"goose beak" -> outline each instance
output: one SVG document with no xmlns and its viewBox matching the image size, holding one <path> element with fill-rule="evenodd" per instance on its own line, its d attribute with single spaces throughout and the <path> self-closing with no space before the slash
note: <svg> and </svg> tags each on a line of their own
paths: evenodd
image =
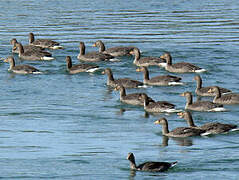
<svg viewBox="0 0 239 180">
<path fill-rule="evenodd" d="M 176 114 L 181 118 L 182 118 L 183 114 L 183 112 L 180 112 Z"/>
<path fill-rule="evenodd" d="M 136 72 L 140 72 L 141 70 L 142 69 L 138 68 L 137 67 Z"/>
<path fill-rule="evenodd" d="M 92 46 L 92 47 L 96 47 L 96 43 L 95 42 Z"/>
<path fill-rule="evenodd" d="M 164 55 L 161 55 L 160 57 L 161 59 L 165 59 Z"/>
<path fill-rule="evenodd" d="M 180 96 L 185 96 L 184 93 L 181 93 Z"/>
<path fill-rule="evenodd" d="M 134 53 L 134 51 L 130 51 L 129 54 L 133 55 Z"/>
<path fill-rule="evenodd" d="M 105 74 L 105 71 L 102 71 L 101 74 Z"/>
<path fill-rule="evenodd" d="M 157 120 L 153 123 L 156 124 L 160 124 L 160 122 L 161 121 Z"/>
</svg>

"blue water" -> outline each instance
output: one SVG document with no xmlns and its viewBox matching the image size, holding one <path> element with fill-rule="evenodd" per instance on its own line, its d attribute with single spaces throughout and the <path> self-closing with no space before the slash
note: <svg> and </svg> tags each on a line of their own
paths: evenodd
<svg viewBox="0 0 239 180">
<path fill-rule="evenodd" d="M 79 63 L 76 58 L 79 52 L 79 42 L 84 41 L 86 45 L 86 51 L 97 51 L 91 45 L 97 40 L 102 40 L 107 47 L 122 45 L 137 46 L 142 52 L 142 56 L 159 56 L 166 51 L 170 51 L 175 62 L 185 61 L 193 63 L 208 70 L 208 73 L 201 74 L 204 86 L 211 85 L 219 85 L 238 92 L 239 27 L 239 2 L 235 0 L 221 1 L 172 0 L 166 1 L 116 1 L 104 0 L 92 1 L 64 0 L 59 1 L 13 0 L 0 2 L 0 59 L 11 55 L 11 46 L 9 42 L 13 37 L 23 44 L 28 44 L 28 32 L 36 33 L 36 38 L 49 38 L 60 42 L 66 49 L 51 51 L 56 59 L 50 62 L 33 62 L 21 61 L 14 55 L 17 65 L 22 63 L 32 65 L 43 71 L 43 75 L 15 75 L 7 71 L 9 64 L 0 62 L 0 100 L 1 104 L 0 113 L 0 178 L 7 179 L 171 179 L 238 179 L 239 173 L 239 136 L 237 132 L 205 138 L 197 137 L 180 140 L 172 139 L 166 140 L 162 135 L 160 126 L 154 125 L 154 121 L 161 117 L 167 117 L 170 129 L 180 126 L 186 126 L 184 120 L 178 118 L 176 114 L 162 114 L 146 117 L 143 108 L 122 104 L 119 100 L 119 93 L 107 87 L 106 82 L 106 76 L 100 74 L 105 67 L 111 68 L 116 78 L 123 77 L 128 77 L 142 81 L 142 73 L 135 72 L 136 66 L 132 65 L 133 57 L 122 57 L 120 62 L 98 63 L 102 70 L 93 74 L 83 73 L 75 75 L 69 75 L 66 70 L 65 57 L 70 54 L 74 64 Z M 194 91 L 196 84 L 192 80 L 195 74 L 179 74 L 187 85 L 174 87 L 154 87 L 127 90 L 127 93 L 140 92 L 145 92 L 156 100 L 166 100 L 175 104 L 180 109 L 184 109 L 186 99 L 178 95 L 185 91 Z M 128 152 L 134 152 L 137 164 L 147 161 L 178 161 L 178 165 L 170 171 L 163 173 L 138 172 L 134 174 L 129 169 L 129 163 L 126 159 Z M 192 112 L 196 124 L 202 124 L 215 121 L 235 124 L 239 125 L 239 115 L 238 106 L 225 106 L 231 111 L 218 113 Z M 155 67 L 150 67 L 150 76 L 169 73 L 162 69 Z M 213 98 L 204 98 L 210 100 Z"/>
</svg>

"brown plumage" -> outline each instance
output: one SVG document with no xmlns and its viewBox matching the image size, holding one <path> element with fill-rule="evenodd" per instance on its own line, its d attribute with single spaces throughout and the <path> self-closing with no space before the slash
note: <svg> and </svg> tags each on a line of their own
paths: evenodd
<svg viewBox="0 0 239 180">
<path fill-rule="evenodd" d="M 231 124 L 226 124 L 215 122 L 211 123 L 207 123 L 201 126 L 196 126 L 194 123 L 191 113 L 188 111 L 184 111 L 186 112 L 182 112 L 178 113 L 178 116 L 181 118 L 185 119 L 187 122 L 188 126 L 193 128 L 205 130 L 205 131 L 204 135 L 213 134 L 225 133 L 230 131 L 239 130 L 235 128 L 237 128 L 237 125 Z"/>
<path fill-rule="evenodd" d="M 202 96 L 215 96 L 216 94 L 211 92 L 211 93 L 208 92 L 210 88 L 211 88 L 214 86 L 202 87 L 202 80 L 200 76 L 201 75 L 196 75 L 194 78 L 195 82 L 196 80 L 197 86 L 195 92 L 197 95 Z M 231 90 L 224 88 L 219 87 L 220 91 L 220 92 L 225 93 L 230 93 L 231 91 Z"/>
<path fill-rule="evenodd" d="M 142 94 L 146 94 L 144 93 L 136 93 L 126 94 L 125 88 L 124 87 L 119 85 L 120 86 L 116 86 L 115 90 L 116 90 L 120 91 L 120 101 L 127 104 L 135 105 L 139 105 L 143 106 L 144 104 L 144 100 L 141 98 L 140 98 Z M 147 96 L 148 98 L 149 103 L 152 102 L 153 102 L 155 101 L 151 98 Z"/>
<path fill-rule="evenodd" d="M 165 68 L 167 71 L 177 73 L 181 73 L 198 72 L 205 72 L 206 70 L 199 67 L 193 64 L 185 62 L 181 62 L 173 64 L 172 63 L 172 58 L 169 52 L 166 53 L 159 57 L 166 60 L 167 64 Z"/>
<path fill-rule="evenodd" d="M 82 72 L 93 72 L 99 69 L 99 66 L 95 65 L 86 64 L 82 64 L 72 65 L 72 61 L 70 56 L 68 56 L 66 57 L 67 71 L 71 74 L 76 74 Z"/>
<path fill-rule="evenodd" d="M 130 55 L 130 53 L 128 53 L 136 47 L 130 47 L 132 46 L 126 47 L 122 46 L 109 48 L 107 49 L 105 49 L 105 45 L 104 44 L 101 40 L 97 40 L 93 45 L 93 47 L 99 47 L 99 52 L 102 53 L 109 54 L 115 57 L 120 56 Z"/>
<path fill-rule="evenodd" d="M 166 66 L 166 60 L 163 59 L 158 57 L 141 57 L 140 50 L 138 48 L 134 48 L 134 49 L 130 51 L 130 55 L 131 54 L 135 56 L 133 63 L 134 64 L 137 66 L 159 66 L 163 67 Z"/>
<path fill-rule="evenodd" d="M 130 161 L 130 169 L 132 170 L 143 171 L 158 172 L 162 172 L 166 171 L 170 168 L 176 165 L 177 163 L 177 161 L 171 163 L 167 162 L 155 162 L 151 161 L 143 163 L 137 166 L 135 162 L 135 158 L 133 153 L 128 153 L 127 159 Z"/>
<path fill-rule="evenodd" d="M 201 101 L 193 102 L 193 100 L 192 93 L 190 92 L 185 92 L 179 95 L 182 96 L 186 97 L 186 102 L 187 100 L 186 104 L 185 109 L 196 111 L 225 111 L 225 108 L 223 108 L 223 105 L 216 104 L 212 102 L 208 101 Z"/>
<path fill-rule="evenodd" d="M 40 46 L 38 47 L 53 49 L 63 49 L 62 45 L 61 47 L 60 45 L 61 44 L 57 42 L 49 39 L 37 39 L 36 41 L 33 33 L 29 33 L 29 45 Z"/>
<path fill-rule="evenodd" d="M 198 136 L 205 132 L 205 130 L 198 129 L 189 127 L 178 127 L 174 129 L 171 131 L 169 131 L 168 126 L 168 122 L 166 118 L 162 118 L 158 120 L 153 123 L 162 125 L 162 134 L 166 136 L 173 137 L 183 137 Z"/>
<path fill-rule="evenodd" d="M 107 81 L 107 85 L 115 88 L 118 85 L 124 86 L 126 88 L 137 88 L 144 85 L 142 82 L 134 80 L 127 78 L 118 79 L 114 79 L 113 74 L 110 68 L 106 68 L 102 73 L 102 74 L 106 74 L 108 77 Z"/>
<path fill-rule="evenodd" d="M 80 52 L 77 57 L 79 60 L 91 62 L 107 61 L 109 61 L 109 60 L 114 58 L 115 57 L 108 54 L 106 54 L 99 52 L 90 52 L 86 54 L 85 51 L 85 46 L 84 42 L 80 42 L 80 47 L 79 45 L 80 51 Z"/>
<path fill-rule="evenodd" d="M 155 86 L 162 86 L 177 85 L 181 85 L 184 83 L 180 82 L 182 78 L 178 77 L 169 75 L 156 76 L 156 77 L 149 78 L 149 73 L 147 67 L 141 67 L 136 69 L 137 72 L 143 72 L 144 78 L 143 83 L 144 81 L 144 84 Z"/>
<path fill-rule="evenodd" d="M 215 86 L 211 88 L 207 91 L 210 93 L 212 92 L 216 94 L 213 101 L 214 103 L 223 104 L 239 104 L 239 95 L 238 93 L 234 93 L 226 94 L 222 95 L 219 87 L 217 86 Z"/>
</svg>

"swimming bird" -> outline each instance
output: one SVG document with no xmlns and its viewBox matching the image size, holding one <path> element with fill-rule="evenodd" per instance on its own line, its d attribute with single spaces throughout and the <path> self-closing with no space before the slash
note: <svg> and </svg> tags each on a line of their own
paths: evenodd
<svg viewBox="0 0 239 180">
<path fill-rule="evenodd" d="M 137 72 L 143 72 L 144 76 L 144 81 L 143 79 L 144 84 L 155 86 L 161 86 L 178 85 L 183 85 L 182 81 L 181 83 L 181 78 L 179 77 L 168 75 L 157 76 L 150 79 L 149 77 L 149 73 L 147 67 L 141 67 L 136 69 Z"/>
<path fill-rule="evenodd" d="M 172 58 L 170 53 L 168 52 L 167 52 L 161 56 L 159 57 L 166 60 L 167 64 L 165 68 L 167 71 L 177 73 L 182 73 L 197 72 L 195 73 L 205 72 L 206 70 L 199 67 L 193 64 L 185 62 L 181 62 L 173 64 L 172 63 Z"/>
<path fill-rule="evenodd" d="M 144 110 L 147 112 L 154 113 L 158 113 L 169 112 L 167 113 L 179 112 L 179 110 L 175 109 L 175 105 L 166 101 L 161 101 L 153 102 L 149 103 L 148 96 L 146 94 L 142 94 L 140 98 L 141 99 L 144 101 Z"/>
<path fill-rule="evenodd" d="M 4 62 L 8 62 L 10 64 L 10 68 L 8 70 L 14 73 L 19 74 L 39 74 L 43 72 L 41 72 L 36 68 L 32 66 L 28 65 L 15 65 L 15 61 L 13 57 L 11 56 L 10 56 L 4 60 Z"/>
<path fill-rule="evenodd" d="M 72 65 L 72 61 L 70 56 L 68 56 L 66 57 L 67 71 L 71 74 L 76 74 L 82 72 L 93 72 L 99 69 L 99 66 L 95 65 L 86 64 L 82 64 Z"/>
<path fill-rule="evenodd" d="M 77 57 L 79 60 L 91 62 L 107 61 L 113 60 L 111 59 L 115 59 L 113 58 L 115 57 L 108 54 L 106 54 L 99 52 L 90 52 L 86 54 L 85 53 L 85 46 L 84 42 L 80 42 L 80 47 L 79 45 L 80 51 L 80 52 Z"/>
<path fill-rule="evenodd" d="M 93 47 L 97 47 L 99 48 L 99 52 L 102 53 L 109 54 L 115 57 L 120 56 L 130 55 L 130 53 L 128 53 L 136 47 L 130 47 L 132 46 L 126 47 L 122 46 L 109 48 L 107 49 L 105 49 L 105 45 L 104 44 L 101 40 L 97 40 L 93 45 Z"/>
<path fill-rule="evenodd" d="M 23 48 L 25 51 L 31 50 L 38 51 L 43 51 L 44 49 L 44 48 L 32 45 L 24 45 Z M 19 51 L 17 47 L 18 41 L 17 42 L 16 38 L 13 38 L 10 42 L 10 43 L 13 47 L 12 46 L 12 51 L 13 53 L 17 53 L 18 55 Z"/>
<path fill-rule="evenodd" d="M 57 42 L 49 39 L 37 39 L 36 41 L 33 33 L 29 33 L 29 45 L 40 46 L 38 47 L 53 49 L 63 49 L 63 46 L 60 46 L 60 43 Z"/>
<path fill-rule="evenodd" d="M 107 81 L 107 85 L 112 87 L 114 88 L 118 85 L 124 86 L 126 88 L 136 88 L 140 87 L 144 85 L 142 82 L 134 80 L 128 78 L 114 79 L 113 74 L 110 68 L 106 68 L 102 73 L 102 74 L 106 74 L 108 77 Z"/>
<path fill-rule="evenodd" d="M 134 64 L 137 66 L 156 66 L 165 67 L 166 65 L 166 60 L 158 57 L 141 57 L 140 50 L 138 48 L 134 48 L 134 49 L 130 51 L 130 54 L 135 56 L 133 63 Z"/>
<path fill-rule="evenodd" d="M 43 52 L 37 51 L 29 50 L 25 52 L 21 43 L 18 43 L 17 45 L 19 52 L 19 58 L 25 60 L 52 60 L 55 58 L 47 56 L 47 54 Z"/>
<path fill-rule="evenodd" d="M 182 96 L 186 97 L 187 102 L 186 103 L 185 109 L 196 111 L 209 111 L 207 112 L 214 111 L 224 111 L 227 109 L 223 108 L 223 105 L 216 104 L 212 102 L 208 101 L 198 101 L 193 103 L 193 100 L 192 93 L 187 91 L 188 92 L 185 92 L 179 95 Z"/>
<path fill-rule="evenodd" d="M 151 161 L 143 163 L 137 166 L 135 162 L 135 158 L 133 153 L 128 153 L 127 160 L 131 161 L 130 162 L 130 169 L 132 170 L 143 171 L 158 172 L 162 172 L 166 171 L 170 168 L 175 166 L 177 163 L 177 161 L 171 163 L 167 162 L 155 162 Z"/>
<path fill-rule="evenodd" d="M 178 116 L 186 120 L 189 127 L 199 129 L 205 130 L 205 133 L 201 134 L 203 135 L 216 134 L 225 133 L 231 131 L 239 130 L 238 128 L 237 130 L 237 125 L 231 124 L 225 124 L 216 122 L 208 123 L 205 124 L 201 126 L 196 126 L 194 123 L 191 113 L 188 111 L 184 111 L 186 112 L 182 112 L 178 113 Z"/>
<path fill-rule="evenodd" d="M 223 104 L 239 104 L 239 95 L 238 93 L 234 93 L 226 94 L 222 95 L 219 87 L 217 86 L 215 86 L 211 88 L 207 91 L 210 93 L 214 93 L 216 94 L 213 100 L 214 103 Z"/>
<path fill-rule="evenodd" d="M 214 96 L 217 94 L 213 93 L 210 93 L 208 92 L 210 88 L 211 88 L 214 86 L 202 87 L 202 80 L 200 76 L 201 75 L 196 75 L 194 78 L 195 82 L 196 80 L 197 86 L 195 92 L 197 95 L 202 96 Z M 231 91 L 231 90 L 224 88 L 219 87 L 220 91 L 220 92 L 225 93 L 230 93 Z"/>
<path fill-rule="evenodd" d="M 136 93 L 126 94 L 126 91 L 124 87 L 120 85 L 116 86 L 114 90 L 120 91 L 120 101 L 127 104 L 135 105 L 139 105 L 143 106 L 144 104 L 144 100 L 140 98 L 142 94 L 145 94 L 143 93 Z M 153 102 L 155 101 L 151 98 L 147 96 L 148 98 L 149 103 L 152 102 Z"/>
<path fill-rule="evenodd" d="M 171 131 L 169 131 L 168 126 L 168 122 L 166 118 L 161 118 L 153 123 L 162 125 L 162 134 L 165 136 L 172 137 L 176 137 L 180 138 L 183 137 L 198 136 L 205 132 L 205 130 L 198 129 L 189 127 L 178 127 L 174 129 Z"/>
</svg>

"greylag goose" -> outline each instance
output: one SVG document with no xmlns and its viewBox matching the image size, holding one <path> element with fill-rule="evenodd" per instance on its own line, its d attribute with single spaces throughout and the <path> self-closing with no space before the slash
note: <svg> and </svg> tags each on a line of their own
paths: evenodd
<svg viewBox="0 0 239 180">
<path fill-rule="evenodd" d="M 40 74 L 41 72 L 39 70 L 32 66 L 28 65 L 15 65 L 15 61 L 13 57 L 11 56 L 7 58 L 3 61 L 6 62 L 8 62 L 10 64 L 10 68 L 8 70 L 14 73 L 19 74 Z"/>
<path fill-rule="evenodd" d="M 80 47 L 79 45 L 80 51 L 80 52 L 77 57 L 79 60 L 91 62 L 107 61 L 113 60 L 111 59 L 114 59 L 114 57 L 108 54 L 101 53 L 99 52 L 90 52 L 86 54 L 85 53 L 85 46 L 84 42 L 80 42 Z"/>
<path fill-rule="evenodd" d="M 188 126 L 193 128 L 205 130 L 205 133 L 201 134 L 204 135 L 215 134 L 226 133 L 226 132 L 238 130 L 237 127 L 237 125 L 231 124 L 226 124 L 215 122 L 211 123 L 207 123 L 201 126 L 196 126 L 194 123 L 191 113 L 188 111 L 184 111 L 186 112 L 182 112 L 178 113 L 178 116 L 181 118 L 185 119 L 187 122 Z"/>
<path fill-rule="evenodd" d="M 127 104 L 135 105 L 139 105 L 143 106 L 144 104 L 144 100 L 143 100 L 140 98 L 143 93 L 137 93 L 127 94 L 126 96 L 126 92 L 124 87 L 120 85 L 118 86 L 116 86 L 115 90 L 120 91 L 120 101 Z M 152 98 L 148 97 L 149 104 L 150 102 L 154 102 L 154 100 Z"/>
<path fill-rule="evenodd" d="M 38 47 L 53 49 L 63 49 L 63 46 L 60 46 L 60 43 L 57 42 L 49 39 L 37 39 L 36 41 L 33 33 L 29 33 L 29 45 L 40 46 Z"/>
<path fill-rule="evenodd" d="M 53 57 L 49 57 L 48 54 L 44 53 L 44 52 L 29 50 L 25 52 L 22 45 L 20 44 L 22 43 L 18 43 L 17 45 L 19 52 L 19 58 L 25 60 L 35 60 L 33 61 L 38 60 L 51 60 L 55 59 Z"/>
<path fill-rule="evenodd" d="M 148 96 L 146 94 L 142 94 L 140 98 L 141 99 L 144 101 L 144 110 L 147 112 L 153 113 L 157 113 L 168 112 L 168 113 L 179 112 L 180 110 L 175 109 L 175 105 L 170 103 L 166 101 L 161 101 L 153 102 L 149 103 Z"/>
<path fill-rule="evenodd" d="M 219 87 L 217 86 L 215 86 L 211 88 L 207 91 L 210 93 L 214 93 L 216 94 L 213 100 L 214 103 L 223 104 L 239 104 L 239 94 L 235 93 L 226 94 L 222 95 Z"/>
<path fill-rule="evenodd" d="M 177 73 L 184 73 L 197 72 L 195 73 L 205 72 L 206 70 L 199 67 L 193 64 L 185 62 L 181 62 L 173 64 L 172 63 L 172 58 L 170 54 L 170 53 L 166 52 L 168 53 L 166 53 L 159 57 L 166 60 L 167 64 L 165 68 L 167 71 Z"/>
<path fill-rule="evenodd" d="M 102 73 L 102 74 L 106 74 L 108 77 L 107 81 L 107 85 L 112 87 L 114 88 L 118 85 L 124 86 L 126 88 L 137 88 L 142 86 L 145 85 L 141 82 L 127 78 L 118 79 L 114 79 L 113 74 L 110 68 L 106 68 Z"/>
<path fill-rule="evenodd" d="M 130 55 L 131 54 L 135 56 L 133 63 L 134 64 L 137 66 L 156 66 L 165 67 L 166 65 L 166 60 L 158 57 L 141 57 L 140 50 L 138 48 L 134 48 L 134 49 L 130 51 Z"/>
<path fill-rule="evenodd" d="M 143 163 L 137 166 L 135 162 L 135 158 L 133 153 L 128 153 L 127 160 L 131 161 L 130 162 L 130 169 L 132 170 L 143 171 L 158 172 L 162 172 L 166 171 L 170 168 L 175 166 L 177 163 L 177 161 L 171 163 L 167 162 L 155 162 L 151 161 Z"/>
<path fill-rule="evenodd" d="M 93 45 L 93 47 L 97 47 L 99 48 L 99 52 L 102 53 L 109 54 L 115 57 L 120 56 L 130 55 L 130 53 L 128 53 L 136 47 L 129 47 L 131 46 L 127 47 L 120 46 L 118 47 L 114 47 L 106 49 L 105 50 L 105 46 L 104 44 L 101 40 L 97 40 Z"/>
<path fill-rule="evenodd" d="M 182 79 L 179 77 L 169 75 L 157 76 L 150 79 L 149 77 L 149 73 L 147 67 L 141 67 L 136 69 L 137 72 L 143 72 L 144 76 L 144 81 L 143 79 L 144 84 L 155 86 L 161 86 L 178 85 L 183 85 L 183 83 L 179 81 Z"/>
<path fill-rule="evenodd" d="M 23 48 L 25 51 L 31 50 L 36 51 L 43 51 L 44 49 L 44 48 L 36 46 L 30 45 L 24 45 Z M 14 37 L 10 42 L 10 43 L 12 46 L 12 51 L 13 53 L 17 53 L 18 55 L 19 51 L 17 47 L 18 42 Z"/>
<path fill-rule="evenodd" d="M 68 56 L 66 57 L 67 71 L 71 74 L 76 74 L 82 72 L 93 72 L 99 69 L 99 66 L 87 64 L 82 64 L 72 65 L 72 61 L 70 56 Z"/>
<path fill-rule="evenodd" d="M 162 125 L 162 133 L 164 136 L 173 137 L 183 137 L 198 136 L 205 132 L 205 130 L 198 129 L 189 127 L 178 127 L 174 129 L 171 131 L 169 131 L 168 126 L 168 122 L 166 118 L 162 118 L 158 120 L 153 123 Z"/>
<path fill-rule="evenodd" d="M 217 94 L 213 93 L 210 93 L 208 92 L 211 87 L 212 89 L 212 86 L 204 87 L 202 87 L 202 80 L 200 76 L 201 75 L 196 75 L 194 78 L 195 82 L 196 80 L 197 86 L 195 92 L 197 95 L 202 96 L 214 96 Z M 220 92 L 225 93 L 230 93 L 231 91 L 231 90 L 224 88 L 219 87 L 220 91 Z"/>
<path fill-rule="evenodd" d="M 193 103 L 193 99 L 192 94 L 191 92 L 185 92 L 179 95 L 182 96 L 186 97 L 186 104 L 185 109 L 196 111 L 209 111 L 207 112 L 214 111 L 224 111 L 227 109 L 223 108 L 223 105 L 216 104 L 212 102 L 208 101 L 198 101 Z"/>
</svg>

